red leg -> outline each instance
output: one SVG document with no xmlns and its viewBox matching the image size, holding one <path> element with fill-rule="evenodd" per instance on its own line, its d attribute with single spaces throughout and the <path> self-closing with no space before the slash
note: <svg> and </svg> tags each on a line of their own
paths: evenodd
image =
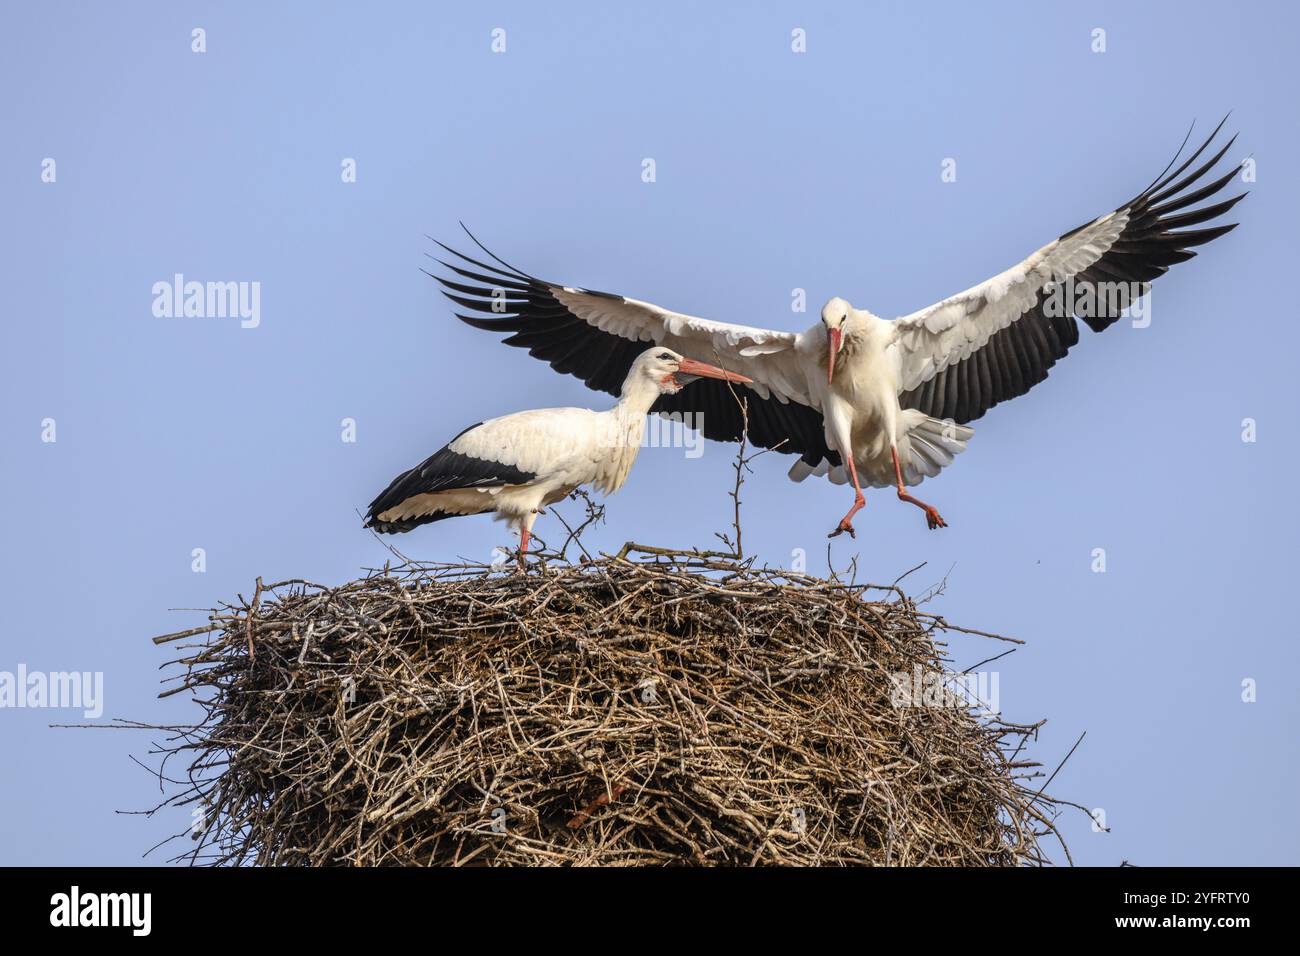
<svg viewBox="0 0 1300 956">
<path fill-rule="evenodd" d="M 847 462 L 855 493 L 855 500 L 853 506 L 840 522 L 836 529 L 831 532 L 827 537 L 834 537 L 846 531 L 855 538 L 856 534 L 851 522 L 854 515 L 865 506 L 866 502 L 859 483 L 855 466 L 850 456 Z"/>
<path fill-rule="evenodd" d="M 528 550 L 530 539 L 530 533 L 528 529 L 521 525 L 520 530 L 519 564 L 522 569 L 525 565 L 525 561 Z"/>
<path fill-rule="evenodd" d="M 946 523 L 934 507 L 919 500 L 906 492 L 902 476 L 896 447 L 891 446 L 891 450 L 897 483 L 897 492 L 899 499 L 913 504 L 925 510 L 928 527 L 932 530 L 943 527 L 947 527 Z"/>
</svg>

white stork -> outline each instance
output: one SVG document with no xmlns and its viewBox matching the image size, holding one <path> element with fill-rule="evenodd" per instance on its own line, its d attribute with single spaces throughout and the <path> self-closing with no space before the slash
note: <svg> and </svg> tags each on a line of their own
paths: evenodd
<svg viewBox="0 0 1300 956">
<path fill-rule="evenodd" d="M 742 385 L 751 382 L 747 377 L 681 356 L 670 348 L 655 345 L 637 355 L 623 381 L 619 401 L 609 410 L 600 412 L 579 408 L 555 408 L 524 411 L 472 425 L 418 466 L 398 476 L 370 505 L 364 526 L 386 533 L 404 532 L 423 524 L 455 516 L 492 512 L 520 532 L 520 564 L 528 550 L 532 527 L 541 509 L 589 483 L 608 495 L 620 489 L 638 454 L 650 408 L 661 396 L 677 394 L 698 376 Z"/>
<path fill-rule="evenodd" d="M 1000 275 L 917 312 L 887 321 L 836 296 L 822 310 L 821 321 L 800 334 L 731 324 L 675 312 L 647 302 L 541 280 L 511 266 L 472 238 L 496 265 L 470 258 L 439 242 L 462 262 L 439 262 L 470 283 L 435 275 L 450 300 L 485 315 L 456 315 L 477 329 L 514 333 L 505 341 L 600 390 L 615 392 L 628 367 L 649 341 L 694 354 L 714 354 L 720 363 L 751 378 L 747 405 L 750 441 L 801 457 L 789 471 L 793 481 L 824 474 L 837 484 L 853 482 L 854 505 L 830 534 L 854 533 L 852 518 L 865 504 L 861 486 L 895 487 L 899 498 L 922 508 L 931 529 L 947 526 L 937 510 L 906 492 L 953 461 L 974 432 L 965 426 L 1002 401 L 1024 394 L 1078 341 L 1077 315 L 1095 332 L 1109 327 L 1170 265 L 1193 258 L 1191 249 L 1232 230 L 1236 223 L 1188 230 L 1227 212 L 1245 193 L 1215 204 L 1187 208 L 1219 192 L 1238 173 L 1235 166 L 1197 186 L 1233 144 L 1234 136 L 1207 162 L 1183 176 L 1224 126 L 1222 121 L 1208 139 L 1173 172 L 1183 147 L 1154 183 L 1120 207 L 1055 239 Z M 725 388 L 708 381 L 685 393 L 670 393 L 653 406 L 657 413 L 696 413 L 707 438 L 738 441 L 742 427 L 741 409 Z"/>
</svg>

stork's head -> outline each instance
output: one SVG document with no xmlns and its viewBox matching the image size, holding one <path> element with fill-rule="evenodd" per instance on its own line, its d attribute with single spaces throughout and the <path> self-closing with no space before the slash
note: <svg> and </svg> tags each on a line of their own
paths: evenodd
<svg viewBox="0 0 1300 956">
<path fill-rule="evenodd" d="M 661 346 L 657 346 L 644 351 L 634 362 L 628 377 L 628 385 L 635 380 L 649 383 L 662 394 L 674 394 L 694 379 L 704 377 L 719 379 L 736 383 L 748 383 L 752 380 L 742 375 L 711 365 L 684 357 L 671 349 Z"/>
<path fill-rule="evenodd" d="M 827 356 L 828 384 L 832 383 L 836 356 L 844 346 L 844 337 L 848 333 L 853 309 L 848 301 L 839 297 L 833 297 L 824 306 L 821 313 L 821 320 L 827 331 Z"/>
</svg>

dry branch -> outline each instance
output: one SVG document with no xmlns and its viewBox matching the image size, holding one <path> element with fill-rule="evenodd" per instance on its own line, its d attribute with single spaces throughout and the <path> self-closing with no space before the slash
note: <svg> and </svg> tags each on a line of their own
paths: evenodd
<svg viewBox="0 0 1300 956">
<path fill-rule="evenodd" d="M 253 600 L 215 609 L 209 625 L 159 639 L 178 651 L 173 679 L 204 708 L 198 725 L 175 728 L 158 753 L 187 769 L 163 806 L 202 807 L 186 859 L 199 864 L 337 865 L 742 864 L 1020 865 L 1047 862 L 1038 840 L 1052 830 L 1057 803 L 1034 788 L 1037 763 L 1017 758 L 1038 725 L 1007 725 L 954 706 L 896 706 L 891 675 L 941 671 L 943 620 L 918 611 L 897 587 L 876 588 L 753 566 L 724 554 L 627 545 L 619 555 L 571 564 L 545 561 L 524 574 L 478 565 L 404 564 L 334 588 L 298 581 L 258 586 Z"/>
</svg>

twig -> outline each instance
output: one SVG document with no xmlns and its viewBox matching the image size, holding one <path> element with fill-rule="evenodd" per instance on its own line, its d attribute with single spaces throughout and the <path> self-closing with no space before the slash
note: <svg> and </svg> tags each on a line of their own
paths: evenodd
<svg viewBox="0 0 1300 956">
<path fill-rule="evenodd" d="M 259 605 L 263 588 L 262 578 L 259 576 L 256 580 L 256 590 L 247 614 L 245 624 L 248 654 L 250 663 L 255 659 L 255 651 L 253 639 L 253 620 Z"/>
<path fill-rule="evenodd" d="M 938 637 L 950 624 L 920 611 L 897 587 L 827 580 L 738 558 L 734 552 L 627 544 L 615 555 L 547 567 L 543 574 L 501 575 L 482 563 L 386 565 L 364 578 L 331 588 L 298 579 L 259 585 L 252 598 L 213 608 L 208 623 L 189 634 L 198 644 L 166 642 L 176 653 L 165 693 L 190 699 L 202 718 L 194 725 L 112 724 L 162 735 L 150 754 L 173 772 L 157 775 L 165 797 L 149 814 L 177 813 L 184 822 L 176 858 L 195 865 L 733 864 L 1041 865 L 1049 860 L 1040 842 L 1061 808 L 1079 806 L 1044 794 L 1036 762 L 1020 755 L 1040 726 L 978 717 L 964 707 L 897 703 L 896 675 L 950 676 Z"/>
</svg>

